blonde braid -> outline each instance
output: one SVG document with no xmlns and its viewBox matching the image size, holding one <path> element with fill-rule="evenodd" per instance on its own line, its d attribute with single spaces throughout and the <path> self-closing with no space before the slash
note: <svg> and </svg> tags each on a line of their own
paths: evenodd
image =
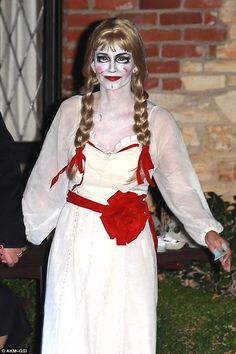
<svg viewBox="0 0 236 354">
<path fill-rule="evenodd" d="M 137 134 L 137 138 L 139 142 L 142 146 L 145 145 L 150 145 L 150 138 L 151 134 L 149 128 L 147 105 L 148 94 L 147 93 L 144 89 L 141 81 L 138 75 L 134 74 L 132 85 L 134 95 L 135 99 L 134 110 L 135 111 L 134 116 L 134 124 L 133 129 L 136 134 Z"/>
<path fill-rule="evenodd" d="M 151 134 L 149 128 L 147 105 L 148 93 L 144 90 L 140 76 L 135 73 L 132 77 L 132 90 L 134 94 L 135 99 L 134 108 L 134 124 L 133 129 L 137 136 L 138 141 L 142 146 L 146 145 L 150 145 L 150 138 Z M 134 182 L 137 178 L 137 168 L 133 175 L 128 179 L 127 184 Z M 141 175 L 144 179 L 145 175 L 144 172 L 141 168 Z"/>
<path fill-rule="evenodd" d="M 75 140 L 75 146 L 78 147 L 84 146 L 89 139 L 91 130 L 93 127 L 93 104 L 94 100 L 93 91 L 94 86 L 93 85 L 93 80 L 92 78 L 87 80 L 87 83 L 85 89 L 85 93 L 82 98 L 81 117 L 81 119 L 79 127 L 76 133 Z"/>
<path fill-rule="evenodd" d="M 94 99 L 93 94 L 93 87 L 94 89 L 93 82 L 94 82 L 93 78 L 87 80 L 87 83 L 85 88 L 85 92 L 82 98 L 81 116 L 81 120 L 78 128 L 76 134 L 74 142 L 76 148 L 84 146 L 89 139 L 91 130 L 93 126 L 93 103 Z M 68 176 L 71 180 L 73 178 L 78 168 L 77 164 L 75 164 L 69 172 L 69 168 L 68 166 L 67 173 Z"/>
</svg>

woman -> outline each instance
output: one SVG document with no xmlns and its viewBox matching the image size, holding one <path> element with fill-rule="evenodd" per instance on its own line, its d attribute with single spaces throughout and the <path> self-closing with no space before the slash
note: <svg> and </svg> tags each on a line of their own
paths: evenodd
<svg viewBox="0 0 236 354">
<path fill-rule="evenodd" d="M 170 208 L 183 223 L 190 234 L 200 245 L 208 245 L 212 252 L 215 247 L 222 252 L 222 242 L 226 242 L 218 234 L 222 229 L 221 225 L 212 217 L 189 159 L 179 131 L 169 112 L 147 101 L 148 96 L 143 87 L 146 71 L 142 40 L 136 28 L 129 21 L 111 18 L 102 22 L 94 31 L 89 42 L 83 71 L 86 81 L 84 97 L 75 96 L 65 101 L 58 111 L 28 183 L 23 202 L 28 239 L 38 245 L 56 227 L 48 265 L 43 342 L 43 353 L 121 354 L 154 354 L 156 342 L 156 305 L 157 301 L 156 242 L 145 201 L 148 185 L 152 183 L 151 176 L 153 176 Z M 220 259 L 224 268 L 230 271 L 230 250 L 228 245 L 227 254 Z M 100 91 L 93 93 L 96 84 L 100 84 Z"/>
</svg>

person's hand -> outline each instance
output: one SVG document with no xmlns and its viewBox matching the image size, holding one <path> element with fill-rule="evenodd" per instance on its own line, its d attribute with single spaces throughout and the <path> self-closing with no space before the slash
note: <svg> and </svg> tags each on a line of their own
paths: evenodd
<svg viewBox="0 0 236 354">
<path fill-rule="evenodd" d="M 19 260 L 22 256 L 24 251 L 26 250 L 26 247 L 16 248 L 4 248 L 2 245 L 0 251 L 1 262 L 7 264 L 9 267 L 13 267 Z"/>
<path fill-rule="evenodd" d="M 220 253 L 225 252 L 224 248 L 221 246 L 225 243 L 226 247 L 227 245 L 227 250 L 225 255 L 219 258 L 219 260 L 221 263 L 225 271 L 230 272 L 231 268 L 231 251 L 230 246 L 228 241 L 223 238 L 217 233 L 214 231 L 210 231 L 206 234 L 205 239 L 205 240 L 209 249 L 213 254 L 215 249 L 217 249 Z"/>
</svg>

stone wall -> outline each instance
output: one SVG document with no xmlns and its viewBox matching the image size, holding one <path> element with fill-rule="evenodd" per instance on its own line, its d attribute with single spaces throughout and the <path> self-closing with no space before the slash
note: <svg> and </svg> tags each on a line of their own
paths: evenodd
<svg viewBox="0 0 236 354">
<path fill-rule="evenodd" d="M 182 129 L 185 141 L 193 162 L 205 191 L 215 191 L 230 200 L 236 193 L 236 53 L 236 0 L 107 0 L 64 0 L 64 35 L 63 58 L 63 96 L 69 96 L 73 91 L 73 79 L 75 56 L 79 54 L 77 48 L 78 40 L 87 26 L 93 22 L 111 16 L 118 16 L 128 18 L 134 21 L 139 28 L 145 44 L 149 74 L 146 86 L 152 101 L 170 110 L 174 115 Z"/>
</svg>

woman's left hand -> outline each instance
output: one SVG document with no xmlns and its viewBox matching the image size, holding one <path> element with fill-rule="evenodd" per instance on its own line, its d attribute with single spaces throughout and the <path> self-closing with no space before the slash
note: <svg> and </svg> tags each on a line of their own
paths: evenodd
<svg viewBox="0 0 236 354">
<path fill-rule="evenodd" d="M 206 234 L 205 239 L 205 240 L 209 249 L 213 254 L 215 249 L 216 249 L 221 253 L 225 252 L 225 250 L 222 245 L 224 244 L 227 246 L 227 250 L 225 255 L 219 258 L 219 260 L 221 263 L 225 271 L 230 272 L 231 268 L 231 251 L 229 242 L 227 241 L 216 232 L 214 231 L 210 231 Z"/>
</svg>

